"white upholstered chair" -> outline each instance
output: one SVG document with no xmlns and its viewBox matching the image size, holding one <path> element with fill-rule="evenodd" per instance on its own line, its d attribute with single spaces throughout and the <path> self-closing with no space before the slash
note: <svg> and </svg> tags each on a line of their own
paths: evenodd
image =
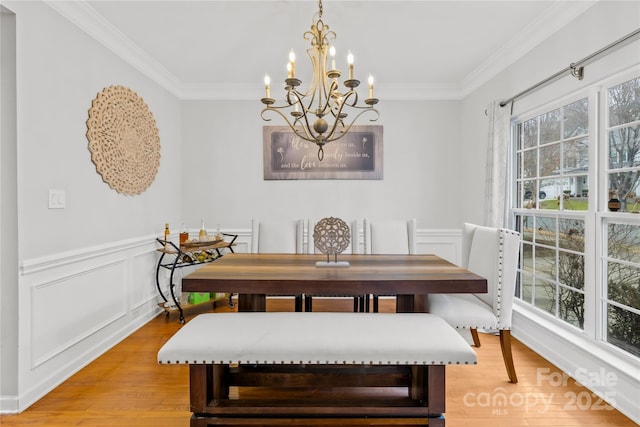
<svg viewBox="0 0 640 427">
<path fill-rule="evenodd" d="M 487 279 L 488 292 L 481 294 L 433 294 L 429 296 L 429 312 L 440 316 L 455 328 L 470 328 L 475 347 L 480 345 L 477 329 L 499 330 L 502 353 L 509 378 L 512 383 L 518 383 L 511 351 L 511 337 L 510 333 L 515 286 L 520 245 L 519 233 L 511 230 L 480 226 L 466 223 L 463 228 L 462 262 L 461 266 Z"/>
<path fill-rule="evenodd" d="M 305 253 L 304 240 L 304 219 L 292 220 L 274 220 L 264 221 L 252 219 L 251 253 Z M 295 311 L 302 311 L 302 307 L 303 295 L 295 295 Z"/>
<path fill-rule="evenodd" d="M 415 240 L 416 228 L 416 219 L 402 220 L 385 220 L 377 221 L 364 219 L 364 233 L 365 253 L 372 254 L 412 254 L 416 253 L 416 244 Z"/>
<path fill-rule="evenodd" d="M 374 221 L 364 220 L 364 237 L 365 253 L 370 254 L 416 254 L 416 219 L 410 219 L 408 220 L 388 220 Z M 378 295 L 373 295 L 373 311 L 378 312 Z M 364 298 L 368 309 L 368 296 Z"/>
<path fill-rule="evenodd" d="M 360 233 L 362 222 L 359 220 L 355 220 L 351 221 L 346 221 L 349 226 L 350 230 L 351 243 L 342 254 L 355 254 L 360 253 Z M 308 220 L 307 245 L 307 253 L 321 253 L 315 246 L 313 236 L 315 226 L 320 219 L 316 220 Z M 360 295 L 356 296 L 348 295 L 335 295 L 341 297 L 353 297 L 354 301 L 354 312 L 362 311 L 364 304 L 364 300 Z M 312 311 L 312 307 L 313 295 L 305 295 L 305 311 Z M 340 255 L 338 255 L 338 260 L 340 259 Z"/>
</svg>

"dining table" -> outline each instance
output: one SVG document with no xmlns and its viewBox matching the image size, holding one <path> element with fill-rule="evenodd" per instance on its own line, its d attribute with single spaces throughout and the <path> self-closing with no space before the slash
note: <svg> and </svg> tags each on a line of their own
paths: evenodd
<svg viewBox="0 0 640 427">
<path fill-rule="evenodd" d="M 377 416 L 383 423 L 393 418 L 395 423 L 405 421 L 413 425 L 417 422 L 431 426 L 444 426 L 445 396 L 445 365 L 449 358 L 429 365 L 409 366 L 394 363 L 381 365 L 341 364 L 311 365 L 304 363 L 270 365 L 245 363 L 234 366 L 222 361 L 218 364 L 201 361 L 190 365 L 190 400 L 193 413 L 191 426 L 205 426 L 230 423 L 248 422 L 248 416 L 261 425 L 280 425 L 286 417 L 288 424 L 315 425 L 311 420 L 318 418 L 319 425 L 330 421 L 336 425 L 351 425 L 358 416 L 364 424 Z M 321 254 L 267 254 L 231 253 L 183 277 L 182 289 L 187 292 L 220 292 L 238 294 L 238 312 L 266 312 L 266 296 L 293 296 L 297 295 L 332 296 L 383 295 L 396 297 L 396 313 L 428 312 L 428 295 L 436 293 L 487 293 L 487 280 L 434 254 L 398 255 L 358 254 L 340 255 L 334 264 Z M 423 339 L 431 332 L 434 345 L 439 345 L 456 331 L 444 324 L 449 329 L 439 332 L 416 325 L 397 332 L 410 343 Z M 230 337 L 218 328 L 211 332 L 222 334 L 218 345 L 225 346 L 224 337 L 233 342 L 259 333 L 260 324 Z M 341 329 L 319 321 L 312 329 L 332 328 L 323 332 L 340 336 Z M 354 321 L 384 315 L 373 313 L 352 313 Z M 297 342 L 298 334 L 293 327 L 291 334 L 277 330 Z M 294 317 L 307 318 L 315 313 L 289 313 Z M 293 344 L 276 340 L 279 349 Z M 338 338 L 335 346 L 348 345 Z M 205 342 L 210 338 L 202 336 L 198 340 Z M 230 325 L 230 329 L 237 330 L 237 325 Z M 381 341 L 377 346 L 389 345 Z"/>
<path fill-rule="evenodd" d="M 238 311 L 266 311 L 266 296 L 284 296 L 299 295 L 328 296 L 383 295 L 396 297 L 396 312 L 428 312 L 428 295 L 436 293 L 487 293 L 487 280 L 434 254 L 389 255 L 371 254 L 356 254 L 340 255 L 334 267 L 323 254 L 265 254 L 234 253 L 224 255 L 214 262 L 206 265 L 184 277 L 182 281 L 182 289 L 186 292 L 221 292 L 238 294 Z"/>
</svg>

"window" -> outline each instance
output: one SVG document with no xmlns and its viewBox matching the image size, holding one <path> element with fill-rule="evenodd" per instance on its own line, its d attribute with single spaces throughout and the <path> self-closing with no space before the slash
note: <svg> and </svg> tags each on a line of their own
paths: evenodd
<svg viewBox="0 0 640 427">
<path fill-rule="evenodd" d="M 604 273 L 602 299 L 605 326 L 603 337 L 608 342 L 635 355 L 640 357 L 640 216 L 627 219 L 608 214 L 603 220 L 606 247 L 603 252 L 602 263 Z M 606 96 L 605 129 L 608 157 L 606 168 L 607 198 L 619 200 L 619 211 L 640 212 L 640 76 L 612 86 L 607 89 Z"/>
<path fill-rule="evenodd" d="M 577 210 L 586 211 L 588 207 L 588 192 L 589 144 L 588 139 L 589 135 L 588 98 L 584 98 L 540 115 L 517 125 L 517 138 L 519 174 L 518 180 L 518 207 L 558 210 Z"/>
<path fill-rule="evenodd" d="M 513 124 L 514 146 L 514 184 L 515 194 L 512 212 L 516 228 L 522 234 L 522 252 L 516 298 L 555 318 L 561 323 L 592 334 L 594 338 L 614 346 L 632 355 L 640 356 L 640 213 L 640 195 L 640 76 L 628 77 L 603 85 L 598 97 L 596 89 L 542 109 L 530 115 L 515 119 Z M 585 269 L 586 265 L 595 266 L 599 259 L 599 268 Z M 585 305 L 585 301 L 599 301 L 598 307 L 594 304 Z M 585 325 L 586 318 L 597 324 Z M 597 123 L 604 123 L 599 133 Z"/>
</svg>

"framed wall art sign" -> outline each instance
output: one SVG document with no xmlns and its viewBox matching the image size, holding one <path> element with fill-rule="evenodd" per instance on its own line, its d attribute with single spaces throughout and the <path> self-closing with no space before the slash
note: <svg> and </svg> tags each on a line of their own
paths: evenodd
<svg viewBox="0 0 640 427">
<path fill-rule="evenodd" d="M 296 136 L 288 126 L 265 126 L 263 130 L 264 172 L 264 180 L 345 179 L 368 180 L 383 180 L 383 127 L 379 125 L 364 125 L 362 126 L 352 126 L 348 134 L 338 140 L 329 143 L 324 146 L 324 157 L 321 162 L 318 158 L 318 146 L 311 142 L 306 141 Z"/>
</svg>

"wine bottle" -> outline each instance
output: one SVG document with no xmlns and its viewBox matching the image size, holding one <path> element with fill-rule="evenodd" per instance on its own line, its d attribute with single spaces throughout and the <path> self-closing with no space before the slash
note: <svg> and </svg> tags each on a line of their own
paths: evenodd
<svg viewBox="0 0 640 427">
<path fill-rule="evenodd" d="M 203 219 L 201 219 L 201 226 L 198 237 L 200 241 L 202 241 L 206 240 L 207 236 L 207 233 L 205 228 Z"/>
</svg>

